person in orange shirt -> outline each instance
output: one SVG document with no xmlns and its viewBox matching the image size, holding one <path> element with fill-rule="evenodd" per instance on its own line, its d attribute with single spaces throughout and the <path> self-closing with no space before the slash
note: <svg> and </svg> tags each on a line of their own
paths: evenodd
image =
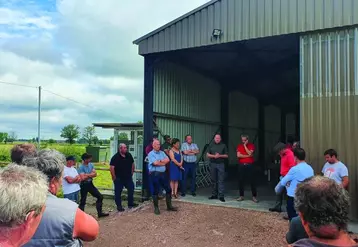
<svg viewBox="0 0 358 247">
<path fill-rule="evenodd" d="M 286 176 L 289 171 L 292 167 L 296 165 L 295 161 L 294 154 L 291 147 L 289 147 L 283 143 L 278 143 L 275 147 L 274 149 L 277 154 L 278 152 L 281 158 L 280 167 L 280 180 L 285 176 Z M 269 211 L 274 212 L 282 212 L 282 203 L 284 194 L 283 190 L 277 197 L 275 206 L 269 209 Z"/>
</svg>

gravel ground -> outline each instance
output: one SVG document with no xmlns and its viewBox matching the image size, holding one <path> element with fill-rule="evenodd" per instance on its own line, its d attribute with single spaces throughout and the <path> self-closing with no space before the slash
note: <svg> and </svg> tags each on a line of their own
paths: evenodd
<svg viewBox="0 0 358 247">
<path fill-rule="evenodd" d="M 165 209 L 165 202 L 161 200 L 161 215 L 157 216 L 153 214 L 153 208 L 151 204 L 144 205 L 135 211 L 119 214 L 113 212 L 109 218 L 100 220 L 100 236 L 95 242 L 89 243 L 85 243 L 85 247 L 104 246 L 136 247 L 145 246 L 196 247 L 211 247 L 218 246 L 222 247 L 241 246 L 245 247 L 256 246 L 275 247 L 286 246 L 285 237 L 289 224 L 276 214 L 221 207 L 177 202 L 173 202 L 178 208 L 179 212 L 167 212 Z"/>
</svg>

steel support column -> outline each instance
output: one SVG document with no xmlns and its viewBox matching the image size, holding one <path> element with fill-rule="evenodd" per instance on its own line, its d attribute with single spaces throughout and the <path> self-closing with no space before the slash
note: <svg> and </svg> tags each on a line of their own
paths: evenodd
<svg viewBox="0 0 358 247">
<path fill-rule="evenodd" d="M 279 141 L 286 143 L 287 139 L 286 130 L 286 115 L 287 115 L 285 110 L 281 109 L 281 140 Z"/>
<path fill-rule="evenodd" d="M 265 167 L 265 123 L 265 105 L 262 103 L 264 102 L 259 102 L 258 115 L 258 141 L 259 156 L 258 158 L 259 164 L 263 169 L 267 169 Z"/>
<path fill-rule="evenodd" d="M 152 58 L 146 56 L 144 59 L 144 67 L 145 65 L 144 72 L 144 110 L 143 114 L 144 114 L 143 120 L 144 128 L 144 137 L 143 154 L 144 160 L 146 156 L 147 156 L 145 152 L 145 148 L 151 141 L 153 137 L 153 118 L 154 96 L 154 62 Z M 148 180 L 148 169 L 147 164 L 143 159 L 142 187 L 142 201 L 146 200 L 150 195 Z"/>
<path fill-rule="evenodd" d="M 221 134 L 223 142 L 227 145 L 228 145 L 229 139 L 229 131 L 228 127 L 229 123 L 229 91 L 227 87 L 226 86 L 222 86 L 221 89 Z"/>
</svg>

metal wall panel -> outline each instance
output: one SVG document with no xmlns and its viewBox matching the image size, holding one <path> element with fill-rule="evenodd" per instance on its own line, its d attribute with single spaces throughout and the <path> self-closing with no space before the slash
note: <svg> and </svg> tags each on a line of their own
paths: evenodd
<svg viewBox="0 0 358 247">
<path fill-rule="evenodd" d="M 328 32 L 301 36 L 301 47 L 301 137 L 302 143 L 308 154 L 308 160 L 313 166 L 318 174 L 324 163 L 323 152 L 329 148 L 333 148 L 337 150 L 339 154 L 339 158 L 346 164 L 349 170 L 350 182 L 350 193 L 352 200 L 352 216 L 357 219 L 358 217 L 358 154 L 357 150 L 358 130 L 356 127 L 358 122 L 358 28 L 353 28 L 342 31 Z"/>
<path fill-rule="evenodd" d="M 296 137 L 298 133 L 296 133 L 296 115 L 292 113 L 286 115 L 286 136 L 291 136 Z"/>
<path fill-rule="evenodd" d="M 205 121 L 221 123 L 221 116 L 220 85 L 216 82 L 199 74 L 175 64 L 167 63 L 163 63 L 155 66 L 154 79 L 154 112 L 179 116 Z"/>
<path fill-rule="evenodd" d="M 358 8 L 358 0 L 294 0 L 217 0 L 212 1 L 133 42 L 139 46 L 139 53 L 143 55 L 158 52 L 196 47 L 214 44 L 285 34 L 310 31 L 350 25 L 358 24 L 358 16 L 356 12 Z M 223 35 L 218 39 L 211 39 L 212 32 L 215 28 L 223 30 Z"/>
<path fill-rule="evenodd" d="M 258 101 L 253 97 L 248 96 L 238 91 L 230 92 L 229 99 L 229 141 L 228 145 L 229 153 L 229 160 L 231 164 L 237 164 L 236 153 L 236 149 L 237 145 L 241 142 L 240 136 L 243 134 L 248 134 L 251 141 L 255 140 L 255 145 L 258 149 L 258 140 L 257 136 L 258 132 Z M 258 154 L 258 151 L 255 153 Z"/>
<path fill-rule="evenodd" d="M 257 100 L 253 97 L 248 96 L 238 91 L 230 92 L 229 99 L 229 125 L 237 127 L 244 129 L 246 128 L 251 129 L 258 129 L 258 109 L 259 105 Z"/>
<path fill-rule="evenodd" d="M 215 134 L 219 129 L 219 125 L 208 124 L 204 124 L 191 122 L 176 120 L 161 118 L 157 118 L 156 122 L 163 134 L 167 134 L 174 138 L 178 138 L 182 143 L 186 135 L 188 134 L 192 135 L 194 141 L 198 146 L 201 151 L 203 150 L 204 146 L 210 142 Z"/>
<path fill-rule="evenodd" d="M 272 150 L 279 140 L 281 135 L 281 110 L 277 107 L 271 105 L 265 107 L 265 156 L 265 160 L 267 160 L 272 157 Z"/>
<path fill-rule="evenodd" d="M 197 143 L 201 151 L 206 144 L 210 142 L 214 135 L 219 129 L 221 118 L 221 102 L 220 87 L 218 83 L 197 73 L 175 64 L 169 63 L 162 63 L 157 65 L 154 70 L 154 112 L 164 115 L 156 116 L 156 123 L 160 130 L 164 134 L 168 134 L 173 138 L 178 138 L 183 141 L 186 134 L 191 134 L 195 143 Z"/>
</svg>

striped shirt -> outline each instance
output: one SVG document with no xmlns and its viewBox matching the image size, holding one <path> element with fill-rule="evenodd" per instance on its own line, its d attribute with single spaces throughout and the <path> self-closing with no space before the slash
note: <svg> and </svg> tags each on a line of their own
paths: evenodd
<svg viewBox="0 0 358 247">
<path fill-rule="evenodd" d="M 183 152 L 189 150 L 199 150 L 198 146 L 194 143 L 189 144 L 185 142 L 183 144 L 182 142 L 181 151 Z M 196 155 L 187 155 L 183 154 L 183 158 L 185 162 L 190 163 L 194 163 L 198 160 L 197 159 Z"/>
</svg>

